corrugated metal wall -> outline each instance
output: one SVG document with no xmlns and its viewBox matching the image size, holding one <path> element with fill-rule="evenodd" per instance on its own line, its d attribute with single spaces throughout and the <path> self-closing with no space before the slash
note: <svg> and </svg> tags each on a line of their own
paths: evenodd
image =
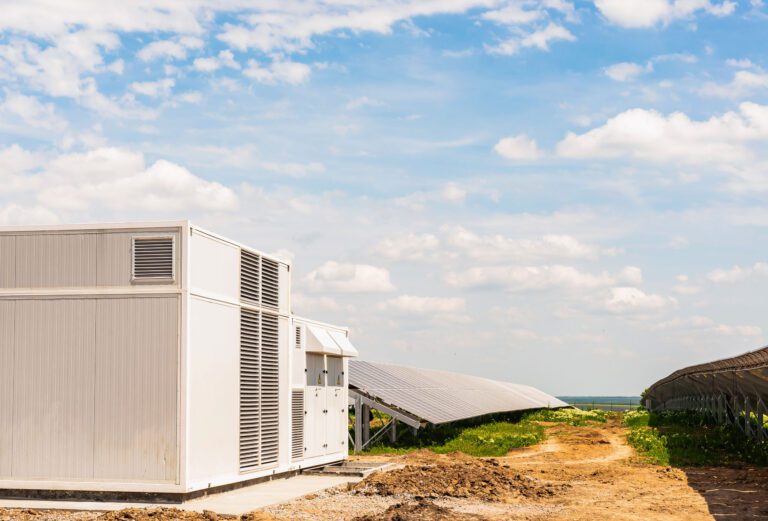
<svg viewBox="0 0 768 521">
<path fill-rule="evenodd" d="M 15 306 L 14 302 L 0 301 L 0 476 L 6 476 L 11 474 L 12 438 L 13 432 L 11 423 L 13 404 L 13 388 L 14 380 L 13 376 L 14 344 L 14 314 Z"/>
<path fill-rule="evenodd" d="M 64 478 L 81 479 L 91 477 L 93 472 L 94 416 L 94 372 L 96 300 L 33 300 L 16 302 L 14 366 L 14 387 L 12 471 L 14 477 L 35 478 Z"/>
<path fill-rule="evenodd" d="M 177 470 L 176 437 L 177 433 L 178 309 L 178 297 L 149 298 L 105 299 L 97 301 L 95 377 L 96 391 L 94 405 L 95 415 L 94 478 L 111 479 L 175 481 Z"/>
<path fill-rule="evenodd" d="M 43 233 L 0 236 L 0 288 L 35 288 L 118 287 L 131 286 L 131 260 L 132 236 L 174 235 L 178 250 L 179 240 L 178 231 L 161 230 L 154 231 L 136 231 L 73 233 Z M 176 273 L 180 273 L 180 256 L 176 255 Z M 172 287 L 179 287 L 178 277 Z"/>
<path fill-rule="evenodd" d="M 165 229 L 70 232 L 39 232 L 0 234 L 0 289 L 11 290 L 0 296 L 0 478 L 20 480 L 38 479 L 178 482 L 177 420 L 178 415 L 180 296 L 171 292 L 154 296 L 140 293 L 149 287 L 132 285 L 132 236 L 175 236 L 177 273 L 181 273 L 180 234 L 178 227 Z M 124 296 L 99 295 L 99 287 L 125 287 Z M 45 295 L 45 290 L 94 290 L 86 297 L 69 293 Z M 12 293 L 14 289 L 42 289 L 38 297 Z M 152 292 L 164 286 L 172 290 L 180 285 L 180 277 L 172 284 L 152 284 Z"/>
<path fill-rule="evenodd" d="M 93 479 L 177 481 L 176 425 L 177 415 L 179 296 L 155 297 L 33 299 L 0 302 L 0 374 L 0 433 L 0 477 L 18 479 Z"/>
</svg>

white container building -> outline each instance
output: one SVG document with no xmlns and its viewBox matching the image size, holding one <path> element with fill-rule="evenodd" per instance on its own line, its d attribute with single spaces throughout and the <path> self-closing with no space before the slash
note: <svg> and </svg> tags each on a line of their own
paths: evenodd
<svg viewBox="0 0 768 521">
<path fill-rule="evenodd" d="M 175 222 L 0 228 L 0 491 L 91 491 L 188 497 L 213 489 L 245 483 L 345 459 L 348 452 L 347 425 L 348 356 L 357 356 L 346 329 L 292 316 L 290 298 L 291 264 L 201 229 L 184 220 Z"/>
</svg>

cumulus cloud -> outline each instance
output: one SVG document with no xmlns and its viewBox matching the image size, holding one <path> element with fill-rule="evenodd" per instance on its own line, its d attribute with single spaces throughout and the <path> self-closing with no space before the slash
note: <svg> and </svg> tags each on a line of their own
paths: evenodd
<svg viewBox="0 0 768 521">
<path fill-rule="evenodd" d="M 175 84 L 175 80 L 171 78 L 165 78 L 161 80 L 144 82 L 134 82 L 129 85 L 130 90 L 136 93 L 149 97 L 168 96 Z"/>
<path fill-rule="evenodd" d="M 387 238 L 379 242 L 374 249 L 374 253 L 393 260 L 425 260 L 435 258 L 439 252 L 440 244 L 440 240 L 435 235 L 429 234 L 423 234 L 409 233 L 402 236 Z"/>
<path fill-rule="evenodd" d="M 746 97 L 758 92 L 768 89 L 768 73 L 760 71 L 740 70 L 734 74 L 733 78 L 729 83 L 721 84 L 710 82 L 704 85 L 700 90 L 701 94 L 708 96 L 737 99 Z"/>
<path fill-rule="evenodd" d="M 306 275 L 304 282 L 311 291 L 325 291 L 349 293 L 387 292 L 396 290 L 390 279 L 390 275 L 387 269 L 364 264 L 342 263 L 334 261 L 328 261 Z"/>
<path fill-rule="evenodd" d="M 466 198 L 467 194 L 466 190 L 455 183 L 449 182 L 444 185 L 440 192 L 441 198 L 445 201 L 453 203 L 462 203 Z"/>
<path fill-rule="evenodd" d="M 494 147 L 494 151 L 501 156 L 507 159 L 516 160 L 534 160 L 539 158 L 542 154 L 537 145 L 536 141 L 525 134 L 520 134 L 515 136 L 505 137 L 498 141 Z"/>
<path fill-rule="evenodd" d="M 619 282 L 636 280 L 637 273 L 633 271 L 627 271 L 614 275 L 604 272 L 595 274 L 582 271 L 572 266 L 556 265 L 542 265 L 540 266 L 506 266 L 474 267 L 462 272 L 449 272 L 444 279 L 449 286 L 460 288 L 500 288 L 512 291 L 521 291 L 555 289 L 573 290 L 578 289 L 592 289 L 612 286 Z"/>
<path fill-rule="evenodd" d="M 615 81 L 622 82 L 632 81 L 641 75 L 653 71 L 653 66 L 651 61 L 644 65 L 631 62 L 622 62 L 606 67 L 604 71 L 605 75 Z"/>
<path fill-rule="evenodd" d="M 49 133 L 60 134 L 68 128 L 68 122 L 60 116 L 52 103 L 43 103 L 38 98 L 11 91 L 6 91 L 5 97 L 0 105 L 0 128 L 5 128 L 10 131 L 18 132 L 27 127 L 33 130 L 45 131 Z"/>
<path fill-rule="evenodd" d="M 309 77 L 311 73 L 311 69 L 307 64 L 286 60 L 274 61 L 266 65 L 262 64 L 255 60 L 249 60 L 244 75 L 260 83 L 269 84 L 273 84 L 284 83 L 294 85 L 298 85 L 305 82 Z"/>
<path fill-rule="evenodd" d="M 751 266 L 743 267 L 737 265 L 727 269 L 716 269 L 707 274 L 707 279 L 712 282 L 717 283 L 731 283 L 740 282 L 755 276 L 764 276 L 768 275 L 768 263 L 758 262 Z"/>
<path fill-rule="evenodd" d="M 234 55 L 231 50 L 222 50 L 215 56 L 197 58 L 193 62 L 193 68 L 202 72 L 212 72 L 224 67 L 235 69 L 240 69 L 241 67 L 239 63 L 235 60 Z"/>
<path fill-rule="evenodd" d="M 52 211 L 84 211 L 90 209 L 104 209 L 110 211 L 126 211 L 135 210 L 163 214 L 196 210 L 231 211 L 238 208 L 238 198 L 232 190 L 216 182 L 210 182 L 194 175 L 182 166 L 161 159 L 147 166 L 142 154 L 118 148 L 101 148 L 82 153 L 64 154 L 48 159 L 38 157 L 16 146 L 0 151 L 0 157 L 8 161 L 0 171 L 0 178 L 8 177 L 9 186 L 16 186 L 17 192 L 30 194 L 39 205 Z"/>
<path fill-rule="evenodd" d="M 650 27 L 660 24 L 668 24 L 676 20 L 687 18 L 700 12 L 707 13 L 716 16 L 728 16 L 735 10 L 736 2 L 732 0 L 724 0 L 717 2 L 706 0 L 644 0 L 640 2 L 635 2 L 624 0 L 595 0 L 596 7 L 607 20 L 619 26 L 630 28 L 639 28 Z"/>
<path fill-rule="evenodd" d="M 184 36 L 173 40 L 160 40 L 152 42 L 144 47 L 137 53 L 137 57 L 143 61 L 147 62 L 159 59 L 171 59 L 182 60 L 186 58 L 189 50 L 202 48 L 204 43 L 200 38 L 189 36 Z"/>
<path fill-rule="evenodd" d="M 620 252 L 616 249 L 602 248 L 584 243 L 569 235 L 546 235 L 533 239 L 512 238 L 498 234 L 492 235 L 479 235 L 461 226 L 448 226 L 443 228 L 446 244 L 454 248 L 469 258 L 485 262 L 527 262 L 548 259 L 594 259 L 602 255 L 614 255 Z"/>
<path fill-rule="evenodd" d="M 457 297 L 444 298 L 440 297 L 428 297 L 408 295 L 400 295 L 381 304 L 379 308 L 383 310 L 412 314 L 445 314 L 463 312 L 465 308 L 465 299 Z"/>
<path fill-rule="evenodd" d="M 549 51 L 550 43 L 557 41 L 575 41 L 576 37 L 567 29 L 561 25 L 551 22 L 547 26 L 529 33 L 521 38 L 513 38 L 503 41 L 496 45 L 486 45 L 485 47 L 488 52 L 492 54 L 507 55 L 513 55 L 518 53 L 521 49 L 530 48 L 535 48 L 545 51 Z"/>
<path fill-rule="evenodd" d="M 672 297 L 666 297 L 655 294 L 649 294 L 635 287 L 615 287 L 611 289 L 610 294 L 604 301 L 604 306 L 606 310 L 612 313 L 647 312 L 660 311 L 676 305 L 677 301 Z"/>
<path fill-rule="evenodd" d="M 700 121 L 690 119 L 686 114 L 676 112 L 666 116 L 654 110 L 630 109 L 611 118 L 604 125 L 580 134 L 569 132 L 557 146 L 557 154 L 562 157 L 582 159 L 590 158 L 609 159 L 623 157 L 658 163 L 671 162 L 686 164 L 716 164 L 742 162 L 753 157 L 747 144 L 768 138 L 768 106 L 751 103 L 741 103 L 738 112 L 729 112 Z"/>
</svg>

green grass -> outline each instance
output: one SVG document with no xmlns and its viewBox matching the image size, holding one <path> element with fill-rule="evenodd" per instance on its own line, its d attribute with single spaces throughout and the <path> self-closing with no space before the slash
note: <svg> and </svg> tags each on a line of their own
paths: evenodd
<svg viewBox="0 0 768 521">
<path fill-rule="evenodd" d="M 498 457 L 506 455 L 511 449 L 533 445 L 545 440 L 544 427 L 538 422 L 561 423 L 572 425 L 585 425 L 591 422 L 605 422 L 610 413 L 606 411 L 584 411 L 576 409 L 564 409 L 560 410 L 545 410 L 526 413 L 499 415 L 449 424 L 430 427 L 420 430 L 416 437 L 408 430 L 403 429 L 399 431 L 398 441 L 393 445 L 385 439 L 378 440 L 374 445 L 363 452 L 370 454 L 402 454 L 421 449 L 427 449 L 440 454 L 459 452 L 478 457 Z M 372 429 L 373 436 L 376 429 Z"/>
<path fill-rule="evenodd" d="M 662 465 L 685 466 L 702 466 L 737 465 L 745 463 L 756 465 L 768 465 L 768 441 L 761 441 L 745 437 L 736 427 L 718 424 L 709 418 L 695 413 L 680 411 L 668 411 L 660 413 L 649 413 L 645 411 L 626 413 L 624 423 L 631 429 L 627 440 L 647 462 Z"/>
<path fill-rule="evenodd" d="M 610 411 L 596 410 L 566 409 L 557 409 L 555 410 L 547 409 L 542 410 L 527 414 L 524 418 L 525 421 L 535 421 L 563 423 L 574 426 L 581 426 L 586 425 L 590 422 L 598 422 L 602 423 L 606 422 L 611 413 Z"/>
</svg>

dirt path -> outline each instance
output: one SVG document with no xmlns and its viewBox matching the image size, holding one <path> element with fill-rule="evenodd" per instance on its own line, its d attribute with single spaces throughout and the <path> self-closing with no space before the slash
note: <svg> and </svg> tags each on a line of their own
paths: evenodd
<svg viewBox="0 0 768 521">
<path fill-rule="evenodd" d="M 708 521 L 713 519 L 704 495 L 690 486 L 685 471 L 638 463 L 633 450 L 625 441 L 626 431 L 620 424 L 610 423 L 583 427 L 547 425 L 547 440 L 538 446 L 515 450 L 505 457 L 490 460 L 479 460 L 461 455 L 436 455 L 427 451 L 388 458 L 404 465 L 403 469 L 371 477 L 355 490 L 338 490 L 268 509 L 270 513 L 281 519 L 352 520 L 359 516 L 366 521 L 438 519 L 591 521 L 600 520 L 639 521 Z M 420 497 L 443 510 L 424 507 L 423 516 L 419 517 Z"/>
</svg>

